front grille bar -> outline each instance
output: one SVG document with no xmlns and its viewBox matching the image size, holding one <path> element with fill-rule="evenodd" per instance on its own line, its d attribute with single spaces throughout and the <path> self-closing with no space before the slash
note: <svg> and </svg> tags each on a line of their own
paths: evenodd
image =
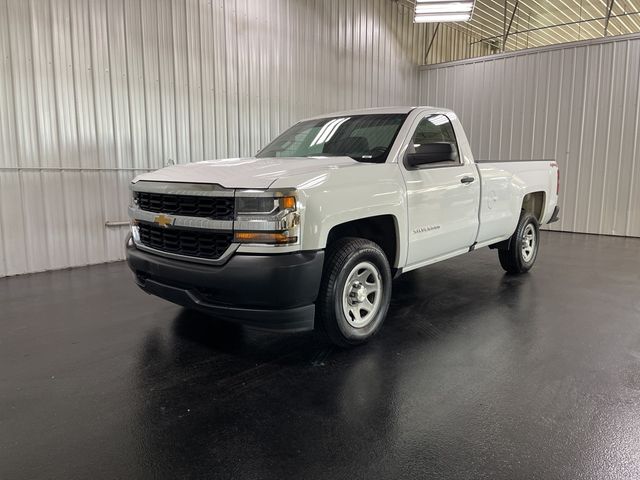
<svg viewBox="0 0 640 480">
<path fill-rule="evenodd" d="M 171 226 L 189 229 L 202 229 L 213 230 L 232 231 L 234 222 L 231 220 L 212 220 L 207 218 L 193 217 L 165 214 L 150 212 L 142 210 L 136 207 L 129 207 L 129 218 L 148 223 L 155 223 L 158 217 L 162 216 L 166 218 L 171 222 Z"/>
</svg>

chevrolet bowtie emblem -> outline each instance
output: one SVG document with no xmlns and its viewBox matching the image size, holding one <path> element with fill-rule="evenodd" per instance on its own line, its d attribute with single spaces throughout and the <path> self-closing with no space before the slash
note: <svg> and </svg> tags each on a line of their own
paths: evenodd
<svg viewBox="0 0 640 480">
<path fill-rule="evenodd" d="M 160 226 L 165 228 L 173 224 L 175 220 L 175 218 L 161 214 L 154 217 L 154 223 Z"/>
</svg>

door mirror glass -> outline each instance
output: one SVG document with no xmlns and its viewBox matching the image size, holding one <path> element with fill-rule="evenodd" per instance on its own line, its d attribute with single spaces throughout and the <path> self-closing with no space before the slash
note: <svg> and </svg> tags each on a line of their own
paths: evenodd
<svg viewBox="0 0 640 480">
<path fill-rule="evenodd" d="M 414 152 L 407 153 L 406 158 L 407 167 L 416 167 L 427 164 L 446 162 L 458 162 L 457 150 L 454 144 L 446 142 L 440 142 L 436 143 L 430 143 L 418 145 L 414 145 Z"/>
</svg>

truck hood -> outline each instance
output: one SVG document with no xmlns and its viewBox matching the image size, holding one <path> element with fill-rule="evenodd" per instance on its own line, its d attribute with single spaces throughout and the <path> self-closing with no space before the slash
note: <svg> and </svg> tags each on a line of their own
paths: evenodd
<svg viewBox="0 0 640 480">
<path fill-rule="evenodd" d="M 229 188 L 266 189 L 278 179 L 283 177 L 316 173 L 329 169 L 358 165 L 365 165 L 348 157 L 290 157 L 262 158 L 248 157 L 217 160 L 211 160 L 188 164 L 171 166 L 153 172 L 140 175 L 134 179 L 134 183 L 140 181 L 151 181 L 216 184 Z"/>
</svg>

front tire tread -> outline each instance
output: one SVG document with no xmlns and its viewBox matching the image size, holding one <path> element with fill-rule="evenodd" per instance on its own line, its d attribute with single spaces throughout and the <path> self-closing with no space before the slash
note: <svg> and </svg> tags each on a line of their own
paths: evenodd
<svg viewBox="0 0 640 480">
<path fill-rule="evenodd" d="M 506 249 L 499 249 L 498 254 L 499 260 L 502 267 L 508 274 L 520 274 L 525 273 L 531 269 L 537 257 L 537 250 L 539 247 L 539 225 L 536 217 L 530 213 L 523 213 L 520 218 L 516 229 L 509 241 L 509 247 Z M 528 224 L 533 224 L 534 226 L 537 243 L 536 246 L 536 253 L 530 262 L 525 262 L 522 256 L 521 247 L 521 242 L 524 230 Z"/>
<path fill-rule="evenodd" d="M 319 330 L 325 333 L 331 342 L 340 347 L 348 347 L 363 343 L 376 334 L 382 324 L 388 308 L 391 290 L 391 274 L 389 265 L 383 250 L 375 243 L 365 239 L 353 237 L 346 237 L 336 241 L 328 247 L 323 276 L 316 305 L 316 324 Z M 348 263 L 353 259 L 357 261 L 364 257 L 369 257 L 374 260 L 381 274 L 385 298 L 376 319 L 371 322 L 376 324 L 364 337 L 347 336 L 339 327 L 341 313 L 337 307 L 336 302 L 341 300 L 343 273 Z"/>
</svg>

